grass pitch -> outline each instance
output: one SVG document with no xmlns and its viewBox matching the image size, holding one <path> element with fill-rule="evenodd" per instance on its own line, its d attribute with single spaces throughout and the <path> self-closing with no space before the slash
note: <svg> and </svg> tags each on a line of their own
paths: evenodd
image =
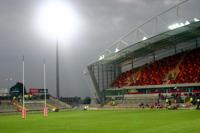
<svg viewBox="0 0 200 133">
<path fill-rule="evenodd" d="M 27 113 L 27 119 L 25 120 L 21 119 L 20 115 L 14 115 L 0 116 L 0 133 L 200 133 L 200 110 L 106 110 L 100 111 L 70 111 L 54 113 L 49 113 L 49 118 L 43 118 L 42 113 L 32 114 Z"/>
</svg>

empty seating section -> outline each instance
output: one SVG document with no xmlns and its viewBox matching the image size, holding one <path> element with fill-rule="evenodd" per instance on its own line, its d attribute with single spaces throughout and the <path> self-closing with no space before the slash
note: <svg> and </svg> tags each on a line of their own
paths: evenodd
<svg viewBox="0 0 200 133">
<path fill-rule="evenodd" d="M 171 56 L 165 58 L 154 62 L 150 64 L 147 64 L 143 66 L 142 65 L 140 69 L 136 69 L 130 70 L 121 74 L 114 82 L 114 83 L 111 85 L 115 87 L 132 86 L 155 85 L 170 84 L 189 83 L 193 83 L 200 82 L 200 49 L 196 49 L 188 52 L 182 53 L 181 53 Z M 175 70 L 177 67 L 179 70 L 177 74 L 174 79 L 172 78 L 166 78 L 170 71 Z"/>
</svg>

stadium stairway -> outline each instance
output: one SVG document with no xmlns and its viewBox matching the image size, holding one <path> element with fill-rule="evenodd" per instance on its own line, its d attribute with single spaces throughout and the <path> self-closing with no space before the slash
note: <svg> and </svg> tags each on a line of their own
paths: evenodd
<svg viewBox="0 0 200 133">
<path fill-rule="evenodd" d="M 186 53 L 184 53 L 181 58 L 179 62 L 178 63 L 175 68 L 170 71 L 169 72 L 166 76 L 164 80 L 165 81 L 167 81 L 163 83 L 165 84 L 169 84 L 171 80 L 175 80 L 180 72 L 179 66 L 180 66 L 184 59 L 186 55 Z"/>
<path fill-rule="evenodd" d="M 21 112 L 23 108 L 21 103 L 17 102 L 18 101 L 14 101 L 11 103 L 15 106 L 16 110 Z M 29 109 L 25 107 L 26 111 L 27 110 Z"/>
<path fill-rule="evenodd" d="M 50 96 L 48 100 L 47 99 L 48 104 L 52 104 L 51 105 L 56 107 L 60 109 L 66 109 L 71 108 L 71 106 L 59 100 L 58 99 L 51 96 Z"/>
<path fill-rule="evenodd" d="M 145 66 L 141 66 L 138 71 L 137 70 L 135 74 L 134 72 L 135 79 L 138 80 L 140 79 L 142 72 L 141 72 L 144 67 Z"/>
</svg>

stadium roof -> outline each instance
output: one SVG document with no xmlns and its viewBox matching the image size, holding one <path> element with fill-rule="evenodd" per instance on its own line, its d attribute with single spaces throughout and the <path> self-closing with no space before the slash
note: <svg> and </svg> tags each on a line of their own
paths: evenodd
<svg viewBox="0 0 200 133">
<path fill-rule="evenodd" d="M 192 23 L 172 30 L 170 30 L 155 36 L 139 42 L 131 45 L 115 53 L 113 53 L 94 63 L 108 64 L 109 63 L 122 62 L 123 60 L 127 60 L 127 58 L 131 58 L 133 57 L 135 58 L 142 57 L 150 53 L 163 49 L 167 49 L 172 48 L 178 43 L 193 39 L 193 38 L 200 37 L 200 22 L 192 22 Z"/>
<path fill-rule="evenodd" d="M 200 0 L 184 0 L 176 5 L 161 13 L 149 19 L 149 20 L 135 28 L 131 28 L 128 32 L 113 43 L 106 49 L 102 52 L 99 58 L 89 65 L 114 63 L 117 64 L 122 62 L 125 60 L 139 57 L 143 57 L 154 52 L 158 51 L 162 49 L 171 49 L 180 42 L 192 39 L 199 36 L 199 25 L 200 19 L 199 10 L 200 8 L 195 6 L 200 4 Z M 189 10 L 192 14 L 188 12 Z"/>
</svg>

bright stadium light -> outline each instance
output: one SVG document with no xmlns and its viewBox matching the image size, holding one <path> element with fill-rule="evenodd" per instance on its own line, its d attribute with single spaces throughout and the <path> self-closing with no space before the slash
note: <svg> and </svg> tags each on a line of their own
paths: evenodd
<svg viewBox="0 0 200 133">
<path fill-rule="evenodd" d="M 78 18 L 79 18 L 74 9 L 70 5 L 63 1 L 59 0 L 57 1 L 53 0 L 51 1 L 47 1 L 46 3 L 44 2 L 40 7 L 37 13 L 37 24 L 41 33 L 49 37 L 68 37 L 73 34 L 76 33 L 79 28 L 80 24 L 79 22 L 80 22 Z"/>
<path fill-rule="evenodd" d="M 187 21 L 186 20 L 185 25 L 189 25 L 190 23 L 191 22 Z"/>
<path fill-rule="evenodd" d="M 68 39 L 78 31 L 80 24 L 80 20 L 79 22 L 78 16 L 73 8 L 63 0 L 50 0 L 46 1 L 43 1 L 37 13 L 37 19 L 36 23 L 39 28 L 42 34 L 49 38 L 56 38 L 56 94 L 58 99 L 60 96 L 60 85 L 59 66 L 59 50 L 58 39 L 62 39 L 66 38 Z"/>
<path fill-rule="evenodd" d="M 185 24 L 181 23 L 180 22 L 179 27 L 183 27 L 184 25 Z"/>
<path fill-rule="evenodd" d="M 192 19 L 195 21 L 193 22 L 199 22 L 200 20 L 197 18 Z"/>
<path fill-rule="evenodd" d="M 100 60 L 104 59 L 104 55 L 103 55 L 99 57 L 99 61 Z"/>
<path fill-rule="evenodd" d="M 179 24 L 180 23 L 176 23 L 171 25 L 167 28 L 171 30 L 181 27 Z"/>
<path fill-rule="evenodd" d="M 185 23 L 181 22 L 182 23 L 176 23 L 168 26 L 168 29 L 173 30 L 177 28 L 179 28 L 190 24 L 190 22 L 186 20 Z"/>
<path fill-rule="evenodd" d="M 143 39 L 143 41 L 147 39 L 147 37 L 143 37 L 142 41 Z"/>
<path fill-rule="evenodd" d="M 115 53 L 119 52 L 119 49 L 117 47 L 115 50 Z"/>
</svg>

